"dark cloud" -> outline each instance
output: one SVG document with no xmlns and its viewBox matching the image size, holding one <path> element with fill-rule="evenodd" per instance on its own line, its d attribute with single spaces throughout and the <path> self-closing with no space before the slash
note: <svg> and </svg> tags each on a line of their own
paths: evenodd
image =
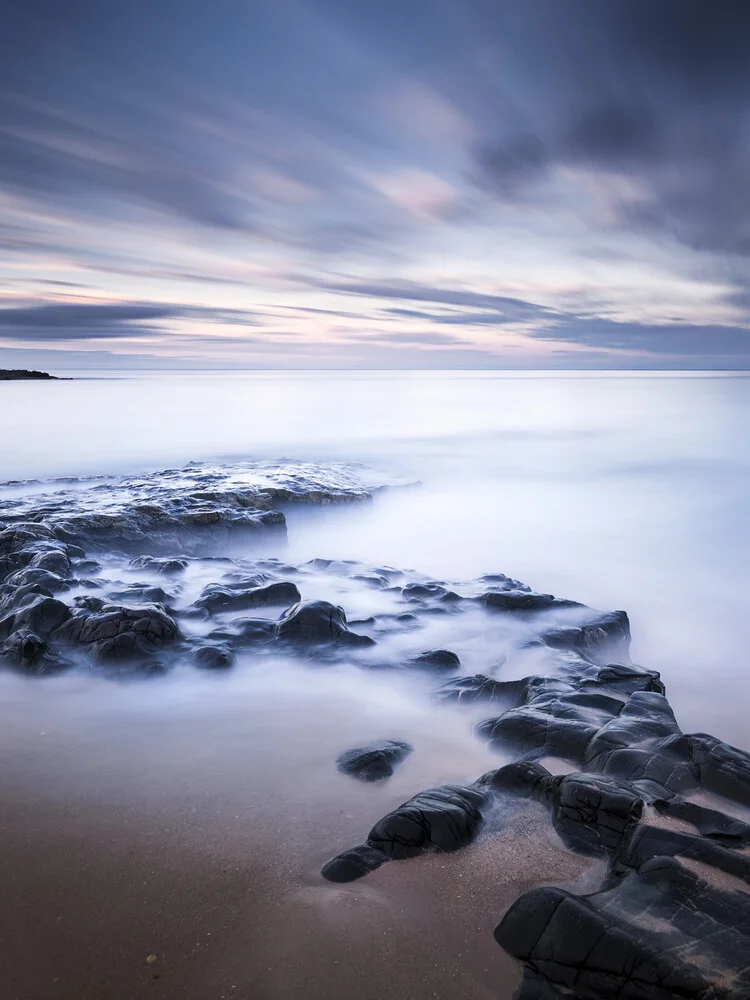
<svg viewBox="0 0 750 1000">
<path fill-rule="evenodd" d="M 52 303 L 38 305 L 0 308 L 0 339 L 22 341 L 93 340 L 135 337 L 168 332 L 162 322 L 181 318 L 195 318 L 224 324 L 248 326 L 257 325 L 257 317 L 243 311 L 214 309 L 145 303 Z"/>
<path fill-rule="evenodd" d="M 48 304 L 0 309 L 2 339 L 85 340 L 168 336 L 191 319 L 237 329 L 290 313 L 290 304 L 272 304 L 275 314 L 186 306 L 157 283 L 183 284 L 185 300 L 196 300 L 190 286 L 233 287 L 233 304 L 262 264 L 279 287 L 317 296 L 308 314 L 393 324 L 370 343 L 397 348 L 408 320 L 431 327 L 413 343 L 448 351 L 447 328 L 496 328 L 498 342 L 512 325 L 565 351 L 641 351 L 644 357 L 696 357 L 747 358 L 745 329 L 666 323 L 677 311 L 670 274 L 735 289 L 716 305 L 746 315 L 750 259 L 750 4 L 745 0 L 392 0 L 278 0 L 274 3 L 180 0 L 97 3 L 92 0 L 8 0 L 0 33 L 0 244 L 14 281 L 33 270 L 26 284 L 93 272 L 112 298 L 151 297 L 176 303 Z M 571 257 L 584 269 L 600 264 L 595 308 L 586 316 L 510 296 L 472 291 L 463 285 L 503 287 L 502 264 L 517 276 L 516 240 L 535 273 L 525 284 L 541 288 L 549 275 L 547 302 L 564 302 Z M 662 325 L 617 324 L 606 316 L 624 303 L 616 261 L 650 262 L 659 258 L 666 296 Z M 537 269 L 531 236 L 546 247 Z M 419 282 L 388 277 L 421 275 Z"/>
<path fill-rule="evenodd" d="M 719 325 L 664 324 L 628 323 L 596 318 L 569 317 L 556 326 L 537 329 L 532 334 L 533 338 L 548 341 L 561 341 L 571 346 L 584 347 L 599 351 L 626 351 L 638 355 L 656 358 L 662 356 L 684 358 L 694 361 L 701 358 L 723 359 L 727 367 L 750 367 L 750 329 Z"/>
<path fill-rule="evenodd" d="M 432 287 L 408 281 L 379 282 L 329 281 L 320 283 L 320 287 L 346 294 L 366 297 L 472 307 L 478 309 L 490 309 L 501 315 L 517 320 L 524 319 L 542 319 L 553 315 L 555 311 L 522 299 L 453 288 Z M 433 319 L 435 314 L 421 314 Z M 389 310 L 403 314 L 404 310 Z"/>
<path fill-rule="evenodd" d="M 624 0 L 602 3 L 574 0 L 563 5 L 552 1 L 527 4 L 517 26 L 530 47 L 530 71 L 542 57 L 547 61 L 534 101 L 519 128 L 497 127 L 498 139 L 480 142 L 475 151 L 478 183 L 503 199 L 534 198 L 555 167 L 577 167 L 616 175 L 631 182 L 628 190 L 613 188 L 610 205 L 622 228 L 672 238 L 693 249 L 743 255 L 750 253 L 750 190 L 746 182 L 750 159 L 750 62 L 746 52 L 750 31 L 750 5 L 732 0 L 715 5 L 697 0 L 662 0 L 658 3 Z M 545 41 L 533 45 L 528 38 L 533 23 L 546 25 Z M 573 58 L 585 46 L 589 50 L 585 58 Z"/>
</svg>

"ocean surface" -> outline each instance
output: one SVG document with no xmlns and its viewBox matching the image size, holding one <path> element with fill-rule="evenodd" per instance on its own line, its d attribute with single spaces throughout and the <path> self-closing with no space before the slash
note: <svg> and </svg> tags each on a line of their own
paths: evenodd
<svg viewBox="0 0 750 1000">
<path fill-rule="evenodd" d="M 634 659 L 662 671 L 683 727 L 712 732 L 749 747 L 742 710 L 750 695 L 748 594 L 750 589 L 750 376 L 742 373 L 608 373 L 364 372 L 119 373 L 52 383 L 5 383 L 0 390 L 0 481 L 150 471 L 195 460 L 290 459 L 352 461 L 374 467 L 386 482 L 419 481 L 419 486 L 382 491 L 371 505 L 293 514 L 289 525 L 289 558 L 346 558 L 411 567 L 440 577 L 465 578 L 499 570 L 551 592 L 603 608 L 625 608 L 632 618 Z"/>
<path fill-rule="evenodd" d="M 123 682 L 77 672 L 41 679 L 0 671 L 0 784 L 4 821 L 0 934 L 16 961 L 0 978 L 0 995 L 26 1000 L 118 1000 L 131 996 L 263 1000 L 404 1000 L 502 1000 L 511 996 L 521 971 L 492 940 L 492 928 L 512 900 L 533 884 L 596 885 L 594 863 L 568 852 L 546 824 L 487 837 L 453 856 L 434 855 L 388 866 L 349 887 L 324 883 L 318 872 L 328 857 L 360 841 L 378 817 L 426 786 L 466 781 L 503 762 L 470 732 L 487 708 L 468 712 L 436 706 L 420 682 L 385 671 L 319 670 L 279 657 L 262 665 L 243 658 L 226 674 L 189 668 L 156 678 Z M 150 472 L 198 461 L 296 460 L 361 464 L 364 478 L 382 486 L 371 503 L 291 508 L 278 555 L 293 565 L 318 556 L 414 569 L 439 579 L 464 580 L 501 571 L 542 591 L 631 615 L 633 660 L 660 671 L 677 718 L 686 732 L 707 732 L 750 750 L 747 706 L 750 701 L 750 526 L 750 375 L 730 373 L 279 372 L 158 373 L 0 384 L 0 497 L 88 486 L 85 477 Z M 365 787 L 334 771 L 339 751 L 374 738 L 408 738 L 417 750 L 387 783 Z M 426 627 L 424 645 L 455 647 L 471 671 L 503 660 L 495 635 L 465 635 L 448 615 Z M 374 593 L 310 593 L 340 602 L 351 615 L 367 615 Z"/>
</svg>

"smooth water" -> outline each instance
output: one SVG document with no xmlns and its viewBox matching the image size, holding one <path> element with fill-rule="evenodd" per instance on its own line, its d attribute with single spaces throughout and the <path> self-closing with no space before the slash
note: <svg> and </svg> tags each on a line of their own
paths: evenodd
<svg viewBox="0 0 750 1000">
<path fill-rule="evenodd" d="M 750 376 L 738 373 L 265 372 L 261 373 L 157 373 L 43 383 L 6 383 L 0 386 L 0 480 L 152 470 L 208 458 L 343 460 L 368 463 L 389 477 L 420 481 L 421 486 L 383 491 L 371 505 L 298 512 L 290 517 L 289 558 L 337 557 L 410 567 L 442 577 L 466 578 L 500 570 L 547 590 L 603 608 L 626 608 L 632 617 L 634 658 L 663 671 L 671 700 L 685 729 L 709 731 L 748 747 L 741 707 L 750 695 L 748 593 L 750 589 L 748 497 L 750 482 Z"/>
<path fill-rule="evenodd" d="M 374 821 L 417 791 L 446 781 L 467 782 L 504 760 L 471 733 L 487 706 L 438 706 L 426 679 L 345 664 L 323 668 L 282 655 L 261 661 L 250 650 L 221 675 L 184 664 L 163 676 L 141 680 L 74 671 L 45 679 L 0 671 L 0 792 L 3 800 L 0 935 L 15 960 L 0 976 L 2 996 L 86 1000 L 160 994 L 194 1000 L 251 997 L 255 1000 L 404 1000 L 507 1000 L 519 981 L 520 967 L 495 945 L 491 931 L 513 899 L 536 884 L 566 885 L 580 892 L 599 883 L 594 863 L 567 850 L 542 816 L 492 825 L 466 850 L 394 863 L 347 887 L 327 883 L 318 874 L 326 858 L 361 841 Z M 710 374 L 280 373 L 170 374 L 0 384 L 0 481 L 143 472 L 204 460 L 293 459 L 366 463 L 368 479 L 392 484 L 369 503 L 288 510 L 288 542 L 277 553 L 293 565 L 317 556 L 397 566 L 456 581 L 498 571 L 601 609 L 625 608 L 631 615 L 634 659 L 661 671 L 678 719 L 686 731 L 706 731 L 750 749 L 745 713 L 750 692 L 747 504 L 750 464 L 750 377 Z M 453 648 L 467 670 L 544 671 L 525 660 L 503 663 L 505 640 L 484 615 L 468 613 L 427 619 L 420 632 L 377 649 L 398 658 L 426 646 Z M 378 738 L 408 739 L 416 749 L 393 777 L 376 788 L 337 773 L 334 762 L 340 750 Z M 373 613 L 389 596 L 347 580 L 298 576 L 303 595 L 341 602 L 351 617 Z M 0 489 L 3 497 L 91 486 L 20 481 Z M 182 600 L 191 601 L 215 571 L 210 564 L 187 572 Z M 117 564 L 116 576 L 144 577 Z"/>
</svg>

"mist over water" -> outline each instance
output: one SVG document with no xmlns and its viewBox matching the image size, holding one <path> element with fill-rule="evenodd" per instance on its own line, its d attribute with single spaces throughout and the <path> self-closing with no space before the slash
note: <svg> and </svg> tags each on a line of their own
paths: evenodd
<svg viewBox="0 0 750 1000">
<path fill-rule="evenodd" d="M 459 615 L 424 615 L 418 628 L 379 635 L 376 647 L 329 663 L 245 649 L 227 672 L 202 671 L 182 661 L 163 676 L 141 678 L 75 670 L 43 679 L 0 671 L 2 781 L 6 878 L 15 887 L 0 910 L 0 935 L 16 958 L 8 995 L 81 997 L 138 995 L 155 984 L 143 956 L 155 952 L 165 987 L 186 1000 L 245 995 L 264 1000 L 431 997 L 453 1000 L 458 982 L 468 1000 L 510 997 L 520 976 L 519 965 L 494 944 L 492 929 L 511 901 L 536 884 L 595 888 L 600 864 L 569 852 L 539 814 L 492 815 L 476 843 L 450 857 L 437 854 L 387 866 L 348 887 L 325 882 L 318 872 L 328 857 L 361 841 L 377 819 L 422 789 L 447 782 L 467 783 L 507 760 L 473 735 L 472 725 L 495 711 L 486 704 L 443 704 L 434 697 L 434 677 L 386 668 L 425 648 L 448 648 L 460 655 L 462 673 L 485 672 L 504 679 L 549 672 L 542 649 L 524 649 L 518 621 L 467 607 Z M 392 592 L 372 588 L 348 566 L 292 568 L 317 557 L 410 569 L 453 583 L 500 571 L 546 592 L 630 614 L 635 661 L 660 670 L 678 720 L 686 732 L 705 731 L 748 749 L 744 708 L 750 696 L 747 496 L 750 483 L 750 378 L 740 375 L 265 372 L 164 374 L 5 384 L 0 389 L 0 499 L 97 486 L 97 478 L 179 467 L 191 460 L 359 463 L 362 481 L 382 485 L 371 502 L 287 508 L 288 541 L 277 535 L 236 543 L 235 558 L 281 557 L 303 596 L 343 605 L 350 621 L 405 610 Z M 110 586 L 146 583 L 175 589 L 175 607 L 185 612 L 207 584 L 220 579 L 227 562 L 193 561 L 176 582 L 101 552 L 98 573 Z M 407 739 L 415 749 L 389 781 L 368 786 L 336 772 L 338 753 L 375 739 Z M 199 633 L 213 624 L 186 617 L 184 627 Z M 39 936 L 55 944 L 38 959 Z"/>
<path fill-rule="evenodd" d="M 299 459 L 366 463 L 382 483 L 420 481 L 418 486 L 383 490 L 371 504 L 289 512 L 288 558 L 293 562 L 318 556 L 388 563 L 455 580 L 500 570 L 543 589 L 602 608 L 624 608 L 632 615 L 634 659 L 661 670 L 683 728 L 712 731 L 740 745 L 748 745 L 736 707 L 750 692 L 746 665 L 750 634 L 745 602 L 749 583 L 747 501 L 750 478 L 750 379 L 742 375 L 691 373 L 301 372 L 165 373 L 4 385 L 0 422 L 0 475 L 7 480 L 146 471 L 203 459 Z"/>
</svg>

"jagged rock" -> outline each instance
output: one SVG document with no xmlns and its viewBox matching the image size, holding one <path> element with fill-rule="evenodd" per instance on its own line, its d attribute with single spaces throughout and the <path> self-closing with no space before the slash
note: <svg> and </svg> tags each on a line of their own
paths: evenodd
<svg viewBox="0 0 750 1000">
<path fill-rule="evenodd" d="M 356 646 L 366 646 L 375 644 L 371 638 L 354 633 L 349 630 L 344 610 L 325 601 L 309 601 L 295 604 L 286 611 L 276 624 L 274 629 L 276 637 L 282 640 L 310 644 L 337 643 Z"/>
<path fill-rule="evenodd" d="M 606 664 L 609 660 L 618 658 L 629 659 L 630 629 L 628 615 L 623 611 L 616 611 L 600 615 L 590 622 L 575 626 L 551 628 L 542 634 L 541 640 L 550 647 L 572 651 L 593 663 Z"/>
<path fill-rule="evenodd" d="M 30 585 L 30 589 L 19 588 L 11 605 L 0 621 L 0 638 L 9 636 L 13 632 L 23 629 L 27 629 L 43 638 L 47 637 L 70 617 L 70 608 L 62 602 L 43 592 L 35 591 L 36 585 Z"/>
<path fill-rule="evenodd" d="M 176 640 L 180 634 L 175 621 L 159 606 L 130 607 L 114 605 L 106 605 L 99 611 L 88 613 L 80 611 L 56 631 L 54 638 L 60 641 L 85 644 L 93 655 L 104 660 L 126 659 L 151 654 Z"/>
<path fill-rule="evenodd" d="M 435 671 L 446 672 L 456 671 L 461 665 L 459 657 L 454 652 L 444 649 L 436 649 L 432 650 L 425 650 L 415 655 L 408 658 L 406 666 Z"/>
<path fill-rule="evenodd" d="M 346 882 L 362 876 L 387 860 L 401 860 L 415 857 L 427 851 L 454 851 L 470 843 L 478 831 L 482 821 L 482 807 L 486 801 L 486 793 L 479 788 L 454 785 L 446 785 L 421 792 L 378 821 L 371 830 L 365 843 L 340 854 L 327 863 L 322 870 L 323 877 L 333 882 Z"/>
<path fill-rule="evenodd" d="M 13 663 L 28 668 L 36 667 L 44 658 L 47 650 L 47 643 L 29 629 L 20 629 L 10 635 L 1 648 L 3 657 Z"/>
<path fill-rule="evenodd" d="M 745 1000 L 750 994 L 750 895 L 718 888 L 670 858 L 655 856 L 605 890 L 581 897 L 553 887 L 536 889 L 523 895 L 510 909 L 495 931 L 495 938 L 504 949 L 527 963 L 525 984 L 517 995 L 521 998 L 574 996 L 583 1000 L 697 1000 Z"/>
<path fill-rule="evenodd" d="M 279 606 L 287 607 L 301 600 L 301 596 L 296 584 L 289 582 L 280 582 L 248 589 L 214 585 L 205 589 L 194 605 L 211 613 L 251 609 L 264 607 Z"/>
<path fill-rule="evenodd" d="M 336 762 L 339 770 L 344 773 L 358 778 L 364 781 L 375 781 L 387 778 L 393 774 L 394 767 L 401 763 L 414 749 L 408 742 L 391 740 L 384 740 L 366 746 L 348 750 L 339 755 Z"/>
</svg>

